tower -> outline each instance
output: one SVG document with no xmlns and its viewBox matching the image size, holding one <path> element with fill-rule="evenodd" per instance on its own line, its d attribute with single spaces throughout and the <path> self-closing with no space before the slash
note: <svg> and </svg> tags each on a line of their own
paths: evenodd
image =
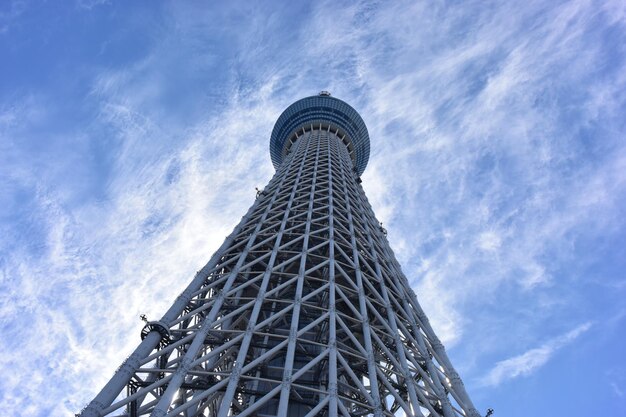
<svg viewBox="0 0 626 417">
<path fill-rule="evenodd" d="M 293 417 L 334 416 L 479 416 L 392 253 L 381 224 L 377 220 L 359 183 L 369 157 L 369 135 L 363 120 L 352 107 L 326 92 L 296 101 L 281 114 L 271 134 L 270 153 L 276 172 L 237 227 L 159 321 L 147 322 L 141 333 L 141 342 L 80 416 L 88 417 L 108 415 L 139 416 L 288 416 Z"/>
</svg>

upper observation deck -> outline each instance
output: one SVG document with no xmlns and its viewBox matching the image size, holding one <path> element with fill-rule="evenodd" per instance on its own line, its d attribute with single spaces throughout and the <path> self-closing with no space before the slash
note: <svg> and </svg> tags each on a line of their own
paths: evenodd
<svg viewBox="0 0 626 417">
<path fill-rule="evenodd" d="M 319 95 L 303 98 L 290 105 L 279 117 L 272 131 L 270 142 L 270 152 L 273 165 L 278 168 L 296 140 L 307 131 L 320 129 L 333 131 L 345 143 L 352 159 L 355 170 L 359 176 L 364 172 L 368 162 L 370 150 L 369 136 L 366 125 L 359 114 L 349 105 L 343 101 L 333 97 L 327 91 L 322 91 Z"/>
</svg>

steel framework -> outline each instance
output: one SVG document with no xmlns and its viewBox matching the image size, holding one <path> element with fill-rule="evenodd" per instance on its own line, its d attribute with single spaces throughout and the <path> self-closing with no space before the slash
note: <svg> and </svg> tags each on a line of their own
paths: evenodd
<svg viewBox="0 0 626 417">
<path fill-rule="evenodd" d="M 359 182 L 369 156 L 369 136 L 361 117 L 349 105 L 324 93 L 295 102 L 281 115 L 272 134 L 270 149 L 277 172 L 237 227 L 160 320 L 148 323 L 141 332 L 142 341 L 92 402 L 80 413 L 83 417 L 108 415 L 193 416 L 344 416 L 479 416 L 400 268 Z"/>
</svg>

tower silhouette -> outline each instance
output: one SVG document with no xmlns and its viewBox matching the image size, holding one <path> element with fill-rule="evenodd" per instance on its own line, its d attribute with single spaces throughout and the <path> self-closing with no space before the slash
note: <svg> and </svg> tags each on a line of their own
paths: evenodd
<svg viewBox="0 0 626 417">
<path fill-rule="evenodd" d="M 159 321 L 147 322 L 141 333 L 142 341 L 81 415 L 87 417 L 108 415 L 139 416 L 293 416 L 297 417 L 334 416 L 479 416 L 392 253 L 382 226 L 377 220 L 359 183 L 369 157 L 369 136 L 363 120 L 351 106 L 325 92 L 303 99 L 289 106 L 278 119 L 271 135 L 270 154 L 277 172 L 227 239 Z"/>
</svg>

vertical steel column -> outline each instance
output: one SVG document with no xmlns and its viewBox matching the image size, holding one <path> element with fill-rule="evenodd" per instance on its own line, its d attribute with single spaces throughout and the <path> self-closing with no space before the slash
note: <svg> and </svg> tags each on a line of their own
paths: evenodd
<svg viewBox="0 0 626 417">
<path fill-rule="evenodd" d="M 287 417 L 293 368 L 297 339 L 297 335 L 299 324 L 302 295 L 305 277 L 307 254 L 309 246 L 309 239 L 315 194 L 317 173 L 319 164 L 320 142 L 319 135 L 316 142 L 315 162 L 307 212 L 305 229 L 300 263 L 298 273 L 298 278 L 294 302 L 294 306 L 289 335 L 289 340 L 283 375 L 283 380 L 277 415 L 281 417 Z M 307 148 L 311 145 L 307 143 Z M 313 140 L 310 137 L 308 141 Z"/>
<path fill-rule="evenodd" d="M 329 397 L 329 417 L 337 417 L 337 413 L 339 404 L 338 393 L 337 337 L 336 316 L 337 316 L 336 303 L 335 259 L 335 236 L 334 217 L 332 164 L 330 150 L 331 144 L 329 140 L 328 147 L 328 204 L 329 226 L 329 257 L 330 261 L 329 270 L 329 281 L 330 285 L 329 294 L 329 310 L 330 314 L 329 323 L 329 334 L 328 343 L 331 350 L 329 361 L 329 385 L 328 389 Z"/>
</svg>

